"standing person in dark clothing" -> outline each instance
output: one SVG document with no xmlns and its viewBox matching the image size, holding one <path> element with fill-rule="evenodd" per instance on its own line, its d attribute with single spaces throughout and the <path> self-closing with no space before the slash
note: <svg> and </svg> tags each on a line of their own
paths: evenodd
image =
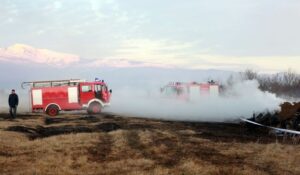
<svg viewBox="0 0 300 175">
<path fill-rule="evenodd" d="M 8 101 L 9 105 L 10 109 L 9 107 L 10 116 L 14 118 L 16 117 L 18 102 L 19 104 L 19 99 L 17 94 L 16 94 L 14 89 L 12 89 L 11 94 L 9 96 Z"/>
</svg>

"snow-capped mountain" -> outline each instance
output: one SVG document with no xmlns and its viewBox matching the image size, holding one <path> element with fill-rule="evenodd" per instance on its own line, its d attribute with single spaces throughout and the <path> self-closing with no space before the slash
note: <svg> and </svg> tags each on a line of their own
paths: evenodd
<svg viewBox="0 0 300 175">
<path fill-rule="evenodd" d="M 78 62 L 80 59 L 80 57 L 76 55 L 70 54 L 61 53 L 45 49 L 38 49 L 28 45 L 22 44 L 16 44 L 7 48 L 0 48 L 0 61 L 3 61 L 17 63 L 36 63 L 60 66 L 66 65 Z"/>
<path fill-rule="evenodd" d="M 55 66 L 65 66 L 88 67 L 106 67 L 121 68 L 144 67 L 172 68 L 172 66 L 161 64 L 147 62 L 139 61 L 134 61 L 126 59 L 113 58 L 95 59 L 84 59 L 77 55 L 71 54 L 61 53 L 53 51 L 46 49 L 41 49 L 35 48 L 31 46 L 23 44 L 16 44 L 7 48 L 0 48 L 0 62 L 17 63 L 31 63 L 42 64 L 48 66 L 50 65 Z"/>
</svg>

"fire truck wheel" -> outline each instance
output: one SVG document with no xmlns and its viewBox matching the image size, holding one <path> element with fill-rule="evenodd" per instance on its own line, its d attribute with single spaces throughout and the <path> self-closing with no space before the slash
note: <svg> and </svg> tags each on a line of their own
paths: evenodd
<svg viewBox="0 0 300 175">
<path fill-rule="evenodd" d="M 54 116 L 58 115 L 59 111 L 59 110 L 58 106 L 54 105 L 51 105 L 47 108 L 46 113 L 50 116 Z"/>
<path fill-rule="evenodd" d="M 101 105 L 99 103 L 95 102 L 93 102 L 93 104 L 92 102 L 88 108 L 87 112 L 90 114 L 97 114 L 101 112 Z"/>
</svg>

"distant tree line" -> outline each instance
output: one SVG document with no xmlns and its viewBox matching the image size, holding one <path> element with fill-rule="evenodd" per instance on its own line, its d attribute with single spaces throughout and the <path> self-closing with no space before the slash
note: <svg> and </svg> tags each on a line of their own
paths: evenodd
<svg viewBox="0 0 300 175">
<path fill-rule="evenodd" d="M 260 74 L 250 69 L 248 69 L 243 72 L 240 73 L 241 76 L 243 80 L 257 80 L 259 83 L 259 88 L 263 91 L 268 91 L 272 93 L 274 93 L 278 96 L 283 97 L 287 97 L 300 98 L 300 74 L 298 74 L 294 71 L 290 69 L 288 71 L 280 73 L 269 75 L 264 74 Z"/>
</svg>

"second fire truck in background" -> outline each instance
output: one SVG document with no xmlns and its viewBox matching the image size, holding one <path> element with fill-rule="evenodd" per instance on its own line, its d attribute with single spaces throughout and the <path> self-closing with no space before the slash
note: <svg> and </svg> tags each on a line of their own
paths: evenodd
<svg viewBox="0 0 300 175">
<path fill-rule="evenodd" d="M 210 97 L 215 97 L 219 96 L 220 86 L 219 84 L 213 81 L 210 81 L 206 83 L 201 83 L 193 82 L 189 83 L 183 82 L 172 82 L 162 88 L 161 89 L 161 93 L 164 97 L 169 98 L 177 99 L 181 100 L 192 101 L 201 99 L 201 97 L 209 96 Z"/>
</svg>

